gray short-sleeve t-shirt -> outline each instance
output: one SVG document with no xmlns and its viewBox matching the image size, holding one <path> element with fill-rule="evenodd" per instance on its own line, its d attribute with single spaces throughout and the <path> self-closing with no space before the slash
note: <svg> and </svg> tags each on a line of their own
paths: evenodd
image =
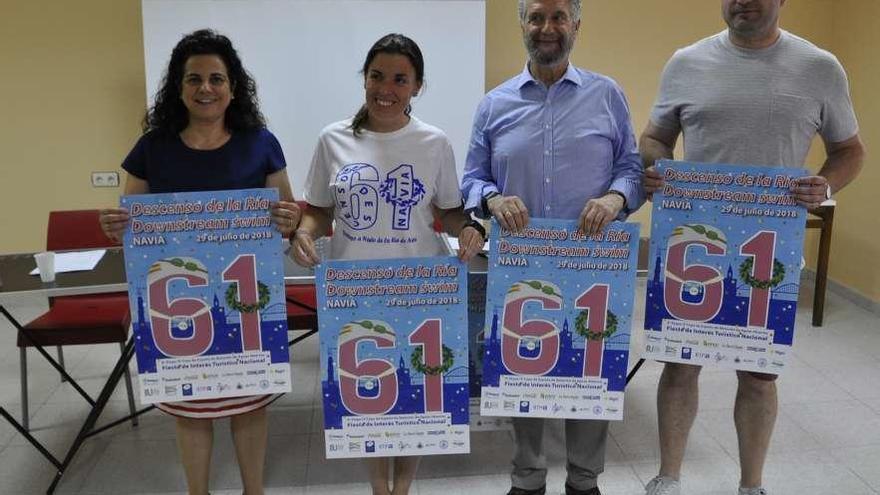
<svg viewBox="0 0 880 495">
<path fill-rule="evenodd" d="M 846 75 L 842 66 L 832 54 L 784 30 L 775 44 L 763 49 L 751 50 L 738 47 L 731 42 L 727 30 L 677 51 L 666 65 L 661 80 L 660 88 L 651 116 L 652 123 L 660 127 L 683 132 L 685 161 L 796 167 L 803 166 L 813 138 L 818 132 L 826 142 L 841 142 L 858 134 L 858 124 L 852 107 Z"/>
</svg>

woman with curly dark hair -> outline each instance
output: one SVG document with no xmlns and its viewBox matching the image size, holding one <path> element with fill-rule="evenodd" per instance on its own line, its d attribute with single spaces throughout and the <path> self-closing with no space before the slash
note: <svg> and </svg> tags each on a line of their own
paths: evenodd
<svg viewBox="0 0 880 495">
<path fill-rule="evenodd" d="M 255 83 L 246 70 L 228 38 L 211 30 L 199 30 L 185 36 L 174 48 L 162 85 L 144 119 L 144 133 L 121 166 L 128 172 L 124 194 L 245 189 L 263 187 L 278 187 L 281 200 L 271 207 L 272 220 L 283 236 L 288 237 L 299 225 L 300 211 L 294 202 L 285 169 L 286 163 L 279 142 L 266 128 L 258 106 Z M 209 471 L 213 440 L 213 419 L 229 417 L 245 495 L 263 495 L 263 475 L 267 438 L 267 423 L 265 407 L 278 396 L 265 395 L 221 399 L 157 404 L 158 408 L 176 417 L 178 445 L 190 495 L 208 494 Z M 130 217 L 124 208 L 102 210 L 101 225 L 108 237 L 120 240 Z"/>
<path fill-rule="evenodd" d="M 230 100 L 225 112 L 225 127 L 231 131 L 241 131 L 259 129 L 266 126 L 259 108 L 256 92 L 256 83 L 244 68 L 238 55 L 228 38 L 211 30 L 199 30 L 183 38 L 174 49 L 161 87 L 157 92 L 154 105 L 146 114 L 143 124 L 144 132 L 155 130 L 168 130 L 179 133 L 189 125 L 190 112 L 181 97 L 188 84 L 184 79 L 186 64 L 190 57 L 198 55 L 211 55 L 218 56 L 225 66 L 232 93 Z"/>
</svg>

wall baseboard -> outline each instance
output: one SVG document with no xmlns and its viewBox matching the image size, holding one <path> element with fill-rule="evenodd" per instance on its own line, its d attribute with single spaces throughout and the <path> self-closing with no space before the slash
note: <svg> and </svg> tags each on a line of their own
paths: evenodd
<svg viewBox="0 0 880 495">
<path fill-rule="evenodd" d="M 880 301 L 875 301 L 859 292 L 830 278 L 827 281 L 827 290 L 833 292 L 839 296 L 845 298 L 861 308 L 880 316 Z M 801 272 L 801 280 L 808 280 L 812 283 L 815 283 L 815 270 L 808 268 L 804 268 Z"/>
</svg>

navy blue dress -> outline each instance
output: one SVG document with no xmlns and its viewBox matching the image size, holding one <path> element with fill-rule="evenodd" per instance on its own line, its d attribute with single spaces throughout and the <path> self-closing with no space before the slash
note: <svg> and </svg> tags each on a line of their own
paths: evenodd
<svg viewBox="0 0 880 495">
<path fill-rule="evenodd" d="M 235 132 L 225 144 L 215 150 L 195 150 L 187 147 L 178 134 L 158 131 L 151 131 L 140 138 L 122 164 L 122 168 L 135 177 L 147 181 L 150 193 L 163 193 L 264 188 L 267 176 L 285 168 L 286 164 L 280 144 L 273 134 L 264 128 L 250 131 Z M 191 418 L 210 419 L 232 416 L 253 411 L 265 407 L 280 395 L 261 395 L 230 398 L 172 402 L 156 404 L 158 408 L 172 415 Z"/>
<path fill-rule="evenodd" d="M 150 193 L 190 192 L 197 191 L 228 190 L 265 187 L 266 176 L 285 168 L 286 164 L 280 144 L 273 134 L 264 128 L 250 131 L 235 132 L 225 144 L 215 150 L 197 150 L 187 147 L 178 134 L 159 131 L 151 131 L 141 137 L 122 164 L 122 168 L 132 175 L 148 182 Z"/>
</svg>

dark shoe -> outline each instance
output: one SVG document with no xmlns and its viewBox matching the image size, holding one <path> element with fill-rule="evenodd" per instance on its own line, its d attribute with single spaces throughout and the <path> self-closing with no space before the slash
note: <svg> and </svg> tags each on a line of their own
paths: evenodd
<svg viewBox="0 0 880 495">
<path fill-rule="evenodd" d="M 602 495 L 598 487 L 594 487 L 586 490 L 579 490 L 573 487 L 566 483 L 565 486 L 565 495 Z"/>
<path fill-rule="evenodd" d="M 546 486 L 542 486 L 542 487 L 532 490 L 525 489 L 517 487 L 512 487 L 506 495 L 545 495 Z"/>
</svg>

